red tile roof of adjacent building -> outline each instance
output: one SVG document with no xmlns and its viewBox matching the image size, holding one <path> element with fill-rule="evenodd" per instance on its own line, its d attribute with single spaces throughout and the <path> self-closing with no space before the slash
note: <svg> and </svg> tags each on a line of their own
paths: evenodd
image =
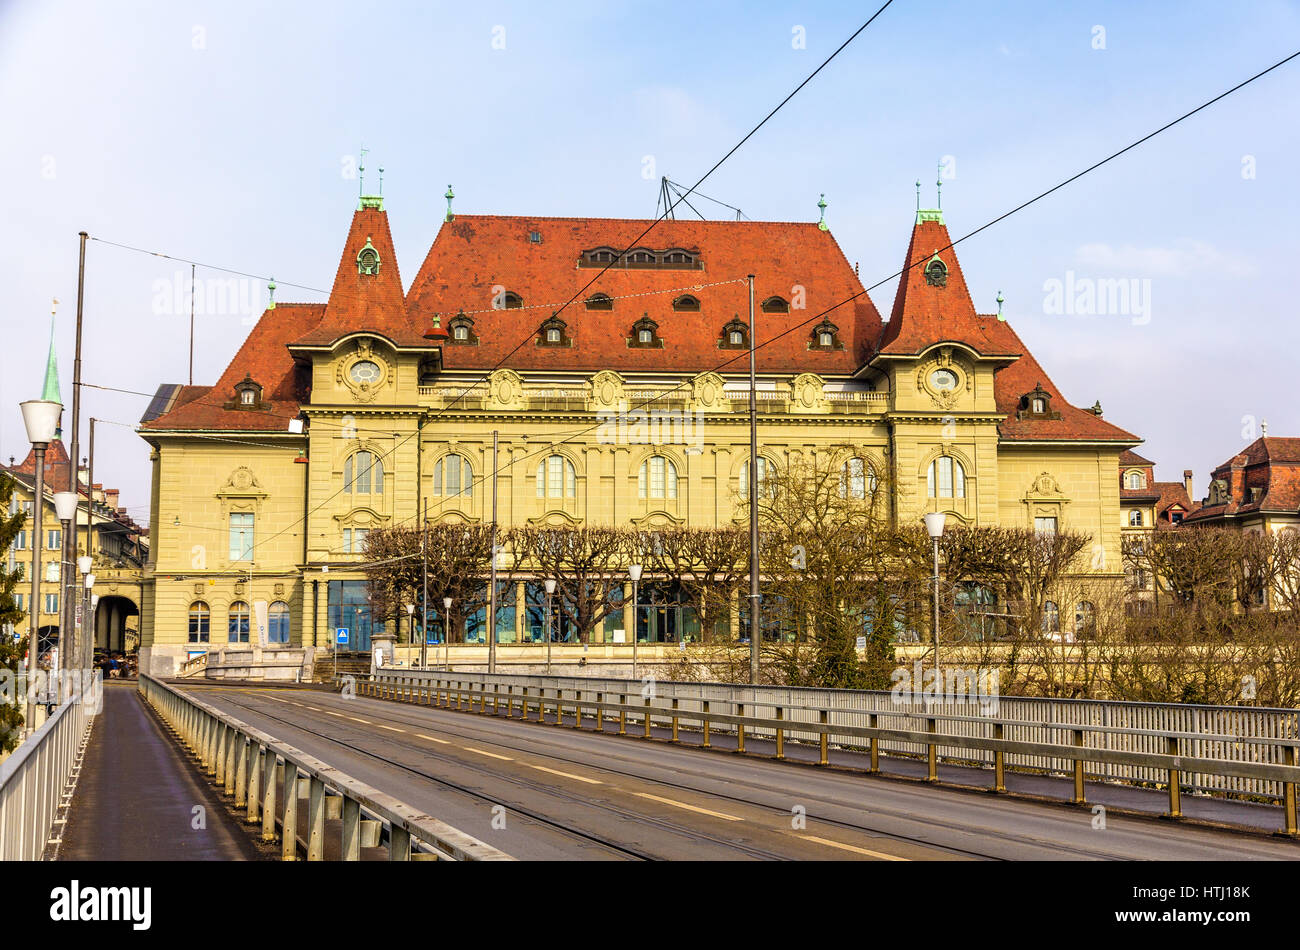
<svg viewBox="0 0 1300 950">
<path fill-rule="evenodd" d="M 46 446 L 44 457 L 43 472 L 44 485 L 47 490 L 53 492 L 68 490 L 71 473 L 70 459 L 65 446 L 60 437 L 55 439 Z M 1 469 L 16 475 L 23 476 L 28 483 L 33 483 L 36 472 L 35 449 L 30 448 L 23 461 L 13 466 L 0 466 Z"/>
<path fill-rule="evenodd" d="M 1190 498 L 1183 482 L 1175 481 L 1162 481 L 1153 483 L 1159 494 L 1159 498 L 1156 504 L 1156 511 L 1157 523 L 1172 523 L 1168 515 L 1171 508 L 1179 507 L 1183 509 L 1184 519 L 1199 509 L 1200 503 Z"/>
<path fill-rule="evenodd" d="M 1154 466 L 1155 463 L 1141 456 L 1129 448 L 1119 454 L 1119 463 L 1122 468 L 1126 468 L 1148 466 Z"/>
<path fill-rule="evenodd" d="M 1223 480 L 1228 483 L 1228 498 L 1216 504 L 1203 504 L 1195 514 L 1184 520 L 1206 522 L 1267 511 L 1300 514 L 1300 438 L 1286 437 L 1260 437 L 1236 455 L 1218 466 L 1211 474 L 1211 481 Z M 1252 499 L 1252 490 L 1258 489 L 1258 496 Z"/>
<path fill-rule="evenodd" d="M 463 215 L 443 224 L 405 298 L 385 211 L 364 208 L 353 215 L 328 304 L 281 304 L 265 313 L 214 388 L 183 387 L 160 416 L 141 425 L 145 431 L 205 429 L 283 431 L 299 408 L 299 381 L 290 347 L 328 347 L 351 333 L 369 332 L 403 347 L 432 347 L 425 335 L 438 313 L 443 331 L 461 310 L 472 319 L 477 346 L 441 341 L 445 369 L 487 370 L 499 365 L 526 371 L 742 372 L 748 353 L 718 348 L 726 323 L 748 317 L 747 273 L 754 274 L 758 371 L 849 376 L 878 356 L 912 355 L 943 341 L 961 342 L 985 356 L 1008 358 L 995 373 L 995 404 L 1007 417 L 998 428 L 1005 441 L 1141 441 L 1136 436 L 1068 403 L 1010 326 L 994 316 L 976 314 L 955 252 L 940 253 L 947 267 L 946 287 L 930 287 L 918 265 L 901 280 L 891 320 L 886 325 L 833 237 L 815 224 L 794 223 L 664 220 L 640 241 L 651 220 Z M 680 248 L 698 255 L 699 268 L 689 269 L 578 266 L 583 252 L 603 247 L 621 250 L 635 243 L 653 250 Z M 915 225 L 907 254 L 910 262 L 923 261 L 950 242 L 944 224 L 926 220 Z M 270 412 L 233 409 L 234 387 L 247 374 L 263 386 Z M 571 346 L 539 347 L 532 338 L 541 324 L 573 297 L 561 314 Z M 1020 398 L 1041 384 L 1058 418 L 1016 419 Z M 645 314 L 657 323 L 662 348 L 628 347 L 633 323 Z M 841 349 L 808 349 L 822 312 L 836 327 Z M 381 257 L 378 275 L 359 275 L 356 258 L 368 239 Z M 700 300 L 700 312 L 674 312 L 671 302 L 684 292 Z M 789 313 L 762 313 L 761 303 L 774 295 L 794 304 Z M 586 310 L 585 299 L 600 292 L 614 298 L 612 310 Z M 521 296 L 522 308 L 493 309 L 493 299 L 509 291 Z"/>
<path fill-rule="evenodd" d="M 289 420 L 297 416 L 305 394 L 304 383 L 287 345 L 321 321 L 326 309 L 324 304 L 278 304 L 275 308 L 266 310 L 216 384 L 205 392 L 203 387 L 185 387 L 170 411 L 141 425 L 142 431 L 193 430 L 286 432 Z M 249 410 L 235 408 L 235 385 L 246 376 L 262 386 L 262 408 Z"/>
</svg>

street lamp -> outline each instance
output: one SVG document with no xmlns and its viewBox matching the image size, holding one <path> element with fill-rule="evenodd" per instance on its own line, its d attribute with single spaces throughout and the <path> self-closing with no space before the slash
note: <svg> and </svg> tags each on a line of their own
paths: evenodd
<svg viewBox="0 0 1300 950">
<path fill-rule="evenodd" d="M 444 637 L 443 641 L 444 649 L 444 667 L 449 670 L 449 647 L 448 649 L 450 613 L 452 602 L 452 598 L 448 596 L 443 598 L 444 614 Z"/>
<path fill-rule="evenodd" d="M 92 557 L 88 554 L 79 556 L 77 560 L 78 571 L 83 576 L 83 590 L 81 596 L 81 611 L 82 615 L 80 640 L 82 644 L 81 658 L 87 670 L 93 669 L 93 655 L 95 632 L 93 621 L 89 616 L 88 605 L 94 583 L 94 576 L 91 572 L 93 561 Z"/>
<path fill-rule="evenodd" d="M 642 564 L 633 564 L 628 567 L 628 575 L 632 585 L 632 626 L 631 633 L 633 649 L 632 656 L 632 665 L 633 679 L 638 678 L 638 659 L 637 655 L 638 645 L 637 616 L 638 592 L 638 586 L 642 573 Z"/>
<path fill-rule="evenodd" d="M 405 607 L 408 617 L 408 631 L 411 643 L 414 644 L 414 624 L 413 617 L 415 610 L 415 604 L 406 602 Z"/>
<path fill-rule="evenodd" d="M 62 409 L 61 403 L 49 400 L 28 400 L 20 404 L 27 435 L 33 448 L 35 461 L 35 476 L 33 518 L 31 617 L 28 655 L 29 697 L 27 723 L 29 730 L 34 730 L 36 707 L 30 681 L 39 662 L 39 635 L 41 538 L 43 531 L 44 459 L 47 446 L 54 439 Z"/>
<path fill-rule="evenodd" d="M 545 628 L 545 635 L 547 647 L 546 673 L 550 675 L 551 669 L 552 619 L 552 598 L 556 585 L 555 579 L 549 577 L 543 582 L 547 597 Z"/>
<path fill-rule="evenodd" d="M 926 529 L 933 543 L 934 559 L 934 574 L 933 629 L 934 657 L 936 676 L 936 681 L 939 681 L 940 667 L 939 614 L 940 608 L 939 577 L 939 543 L 943 534 L 946 517 L 945 512 L 933 512 L 923 515 Z"/>
<path fill-rule="evenodd" d="M 74 603 L 72 593 L 75 589 L 76 579 L 72 571 L 70 560 L 64 561 L 61 555 L 60 564 L 60 589 L 59 602 L 61 667 L 74 667 L 79 661 L 75 632 L 73 627 Z M 71 538 L 74 545 L 61 544 L 61 551 L 71 555 L 75 549 L 75 522 L 78 506 L 78 495 L 71 491 L 54 492 L 53 498 L 57 517 L 61 524 L 61 541 Z"/>
</svg>

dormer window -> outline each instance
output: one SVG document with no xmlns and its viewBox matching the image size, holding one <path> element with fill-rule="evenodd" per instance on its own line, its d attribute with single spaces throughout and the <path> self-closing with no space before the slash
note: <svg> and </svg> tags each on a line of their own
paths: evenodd
<svg viewBox="0 0 1300 950">
<path fill-rule="evenodd" d="M 928 285 L 941 288 L 946 286 L 948 270 L 946 264 L 940 259 L 936 250 L 933 256 L 925 266 L 924 271 L 926 281 Z"/>
<path fill-rule="evenodd" d="M 473 330 L 474 323 L 473 319 L 465 314 L 462 310 L 449 321 L 449 342 L 455 345 L 477 345 L 479 341 Z"/>
<path fill-rule="evenodd" d="M 675 247 L 659 250 L 643 247 L 634 248 L 620 256 L 620 252 L 608 245 L 583 251 L 578 259 L 578 266 L 607 268 L 697 270 L 703 268 L 698 250 Z"/>
<path fill-rule="evenodd" d="M 813 329 L 808 349 L 817 350 L 829 350 L 842 349 L 843 345 L 838 339 L 838 327 L 825 319 Z"/>
<path fill-rule="evenodd" d="M 233 403 L 227 403 L 226 408 L 249 410 L 257 410 L 263 408 L 262 399 L 263 387 L 246 374 L 245 378 L 234 385 L 234 392 L 235 398 Z"/>
<path fill-rule="evenodd" d="M 631 252 L 626 256 L 625 261 L 629 267 L 654 267 L 658 262 L 656 255 L 650 251 L 642 249 L 638 249 Z"/>
<path fill-rule="evenodd" d="M 1126 474 L 1125 484 L 1125 488 L 1129 490 L 1140 490 L 1146 488 L 1146 481 L 1145 474 L 1139 471 L 1131 471 Z"/>
<path fill-rule="evenodd" d="M 663 341 L 657 334 L 658 325 L 643 313 L 643 317 L 634 324 L 632 336 L 628 341 L 629 348 L 663 348 Z"/>
<path fill-rule="evenodd" d="M 780 296 L 772 296 L 763 301 L 761 305 L 762 312 L 767 313 L 790 313 L 790 303 Z"/>
<path fill-rule="evenodd" d="M 744 349 L 748 347 L 748 328 L 737 316 L 724 326 L 718 345 L 720 349 Z"/>
<path fill-rule="evenodd" d="M 542 325 L 536 342 L 538 346 L 560 347 L 571 346 L 572 342 L 567 335 L 567 326 L 565 322 L 553 316 Z"/>
<path fill-rule="evenodd" d="M 507 291 L 501 299 L 501 309 L 520 309 L 523 305 L 523 299 L 516 293 Z"/>
<path fill-rule="evenodd" d="M 1021 397 L 1017 414 L 1018 419 L 1060 420 L 1061 413 L 1052 410 L 1051 405 L 1052 396 L 1040 384 L 1035 385 L 1035 389 Z"/>
<path fill-rule="evenodd" d="M 368 236 L 364 247 L 358 252 L 357 259 L 358 273 L 362 275 L 377 275 L 381 264 L 380 257 L 373 245 L 370 237 Z"/>
<path fill-rule="evenodd" d="M 585 301 L 587 310 L 592 311 L 613 311 L 613 299 L 604 293 L 596 293 L 591 296 Z"/>
<path fill-rule="evenodd" d="M 696 256 L 684 250 L 678 249 L 673 249 L 664 253 L 662 257 L 662 262 L 665 266 L 686 268 L 695 266 L 696 262 Z"/>
<path fill-rule="evenodd" d="M 672 309 L 676 312 L 700 312 L 701 308 L 699 299 L 689 294 L 685 294 L 676 298 L 672 304 Z"/>
</svg>

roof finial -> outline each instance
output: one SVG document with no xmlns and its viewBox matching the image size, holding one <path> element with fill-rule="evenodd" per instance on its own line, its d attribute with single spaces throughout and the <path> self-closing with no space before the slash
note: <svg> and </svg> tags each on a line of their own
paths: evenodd
<svg viewBox="0 0 1300 950">
<path fill-rule="evenodd" d="M 268 284 L 269 297 L 268 310 L 274 310 L 276 306 L 274 299 L 274 293 L 276 289 L 276 285 L 273 275 Z"/>
<path fill-rule="evenodd" d="M 1261 433 L 1261 437 L 1267 438 L 1268 432 L 1268 424 L 1266 419 L 1261 421 L 1261 425 L 1260 427 Z"/>
<path fill-rule="evenodd" d="M 1002 293 L 999 289 L 996 299 L 997 305 L 998 303 L 997 317 L 999 321 L 1005 322 L 1005 317 L 1003 313 L 1003 308 L 1004 298 Z"/>
<path fill-rule="evenodd" d="M 444 196 L 447 201 L 447 210 L 445 220 L 449 222 L 454 220 L 455 216 L 452 209 L 452 201 L 455 196 L 450 183 L 447 191 Z"/>
<path fill-rule="evenodd" d="M 824 199 L 824 193 L 822 193 L 819 200 L 818 204 L 821 214 L 818 226 L 820 230 L 827 231 L 828 227 L 825 221 L 825 209 L 828 206 Z"/>
<path fill-rule="evenodd" d="M 916 209 L 918 213 L 920 211 L 921 193 L 922 184 L 918 179 L 915 183 L 916 191 Z"/>
<path fill-rule="evenodd" d="M 359 198 L 365 195 L 364 184 L 364 157 L 368 149 L 363 145 L 360 149 L 360 158 L 358 167 L 359 187 Z"/>
<path fill-rule="evenodd" d="M 940 160 L 937 167 L 937 173 L 936 188 L 937 192 L 936 203 L 936 210 L 941 210 L 942 207 L 941 200 L 942 176 L 943 164 Z"/>
<path fill-rule="evenodd" d="M 384 169 L 381 165 L 378 169 L 379 173 L 379 196 L 382 196 L 383 176 Z"/>
</svg>

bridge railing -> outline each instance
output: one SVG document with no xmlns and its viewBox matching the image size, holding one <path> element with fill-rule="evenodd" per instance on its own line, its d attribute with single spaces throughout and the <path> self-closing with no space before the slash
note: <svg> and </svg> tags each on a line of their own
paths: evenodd
<svg viewBox="0 0 1300 950">
<path fill-rule="evenodd" d="M 296 861 L 300 842 L 299 800 L 307 798 L 306 819 L 301 835 L 308 861 L 326 860 L 326 820 L 341 819 L 341 840 L 337 856 L 344 861 L 360 860 L 361 848 L 381 845 L 383 827 L 387 827 L 389 860 L 448 860 L 481 861 L 514 860 L 503 852 L 388 795 L 190 695 L 142 673 L 138 690 L 197 758 L 203 769 L 246 815 L 248 823 L 261 823 L 261 839 L 271 843 L 280 834 L 282 859 Z"/>
<path fill-rule="evenodd" d="M 40 861 L 48 842 L 55 818 L 83 747 L 87 728 L 99 706 L 89 695 L 79 692 L 65 700 L 41 726 L 18 746 L 0 766 L 0 860 Z M 100 681 L 96 673 L 92 688 L 99 688 Z"/>
<path fill-rule="evenodd" d="M 1296 834 L 1297 748 L 1296 711 L 1202 707 L 1173 708 L 1128 704 L 1036 705 L 1001 698 L 997 715 L 983 715 L 966 703 L 892 704 L 890 692 L 808 690 L 738 685 L 604 679 L 386 671 L 356 683 L 358 693 L 427 704 L 480 704 L 528 718 L 528 709 L 570 710 L 580 724 L 582 716 L 618 719 L 621 734 L 629 719 L 648 736 L 653 725 L 670 730 L 675 740 L 682 721 L 701 730 L 705 746 L 714 732 L 734 735 L 742 752 L 746 736 L 774 741 L 780 759 L 785 741 L 817 744 L 824 765 L 831 746 L 868 751 L 873 772 L 882 753 L 914 754 L 925 758 L 933 781 L 938 763 L 989 765 L 994 772 L 994 789 L 1003 792 L 1006 768 L 1064 773 L 1074 778 L 1074 801 L 1083 802 L 1085 779 L 1168 786 L 1171 816 L 1181 815 L 1181 791 L 1242 790 L 1282 803 L 1285 833 Z M 1023 719 L 1004 714 L 1010 701 L 1014 713 L 1055 711 L 1057 719 Z"/>
</svg>

